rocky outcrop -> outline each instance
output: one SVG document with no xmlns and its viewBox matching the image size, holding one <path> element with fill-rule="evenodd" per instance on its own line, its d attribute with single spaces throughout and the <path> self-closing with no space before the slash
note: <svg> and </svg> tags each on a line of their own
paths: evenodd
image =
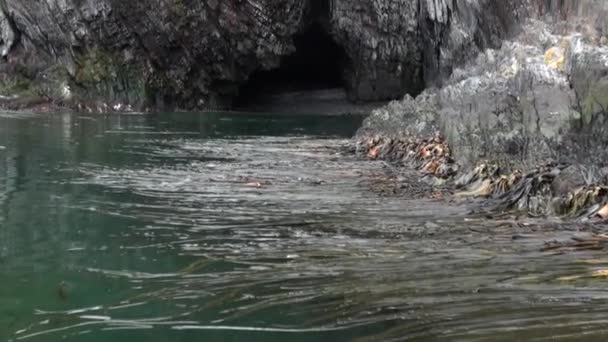
<svg viewBox="0 0 608 342">
<path fill-rule="evenodd" d="M 518 34 L 505 41 L 499 49 L 488 49 L 454 70 L 449 78 L 436 87 L 427 89 L 417 97 L 408 96 L 374 112 L 364 125 L 360 133 L 379 132 L 408 136 L 426 135 L 435 130 L 440 130 L 445 134 L 459 164 L 472 167 L 481 160 L 488 159 L 510 167 L 531 167 L 543 160 L 560 160 L 576 162 L 605 164 L 606 156 L 605 149 L 608 132 L 606 128 L 607 98 L 608 51 L 605 42 L 605 17 L 598 15 L 608 8 L 605 2 L 591 1 L 572 2 L 542 1 L 537 3 L 538 7 L 529 9 L 534 16 L 540 15 L 537 19 L 529 18 L 522 23 Z"/>
<path fill-rule="evenodd" d="M 353 63 L 353 68 L 347 83 L 353 97 L 361 100 L 382 99 L 400 97 L 405 93 L 415 95 L 430 85 L 440 84 L 442 80 L 451 73 L 452 69 L 487 48 L 500 46 L 501 41 L 516 27 L 516 23 L 527 15 L 528 6 L 526 1 L 519 0 L 495 1 L 481 0 L 469 1 L 431 0 L 409 1 L 403 0 L 367 1 L 333 0 L 331 30 L 336 40 L 344 46 Z"/>
<path fill-rule="evenodd" d="M 88 1 L 66 0 L 0 0 L 0 51 L 6 60 L 0 69 L 0 95 L 39 96 L 53 101 L 90 103 L 98 100 L 111 107 L 120 104 L 154 108 L 177 107 L 188 109 L 215 107 L 229 107 L 239 88 L 255 70 L 269 70 L 279 66 L 283 57 L 297 52 L 292 38 L 313 25 L 320 25 L 344 51 L 347 57 L 343 63 L 344 85 L 353 101 L 381 100 L 398 98 L 407 93 L 415 95 L 430 85 L 439 85 L 453 68 L 489 47 L 498 47 L 529 9 L 527 0 L 492 1 L 488 0 L 299 0 L 228 0 L 224 1 L 154 0 L 128 1 L 106 0 Z"/>
<path fill-rule="evenodd" d="M 483 199 L 472 213 L 487 216 L 556 216 L 588 222 L 605 223 L 608 219 L 608 74 L 607 2 L 588 0 L 572 2 L 547 0 L 537 2 L 529 8 L 531 16 L 520 23 L 521 30 L 495 49 L 487 49 L 451 71 L 443 80 L 415 97 L 407 96 L 375 111 L 364 123 L 355 140 L 356 151 L 370 159 L 380 159 L 419 170 L 421 182 L 432 184 L 436 191 L 453 195 L 452 200 L 475 197 Z M 581 244 L 595 247 L 603 241 Z M 562 248 L 558 245 L 547 248 Z"/>
<path fill-rule="evenodd" d="M 427 130 L 439 129 L 446 135 L 460 163 L 467 165 L 482 159 L 522 160 L 534 155 L 539 158 L 545 151 L 539 147 L 545 145 L 543 137 L 549 138 L 555 135 L 570 113 L 572 94 L 565 74 L 544 63 L 542 43 L 529 45 L 519 42 L 505 42 L 500 50 L 487 50 L 462 68 L 455 71 L 442 87 L 429 89 L 416 98 L 408 97 L 377 111 L 366 121 L 364 129 L 386 129 L 407 130 L 409 135 L 428 134 Z"/>
</svg>

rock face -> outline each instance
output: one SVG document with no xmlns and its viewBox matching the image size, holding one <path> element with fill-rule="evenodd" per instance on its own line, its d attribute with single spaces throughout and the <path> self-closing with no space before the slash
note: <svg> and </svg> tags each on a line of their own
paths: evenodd
<svg viewBox="0 0 608 342">
<path fill-rule="evenodd" d="M 347 59 L 343 62 L 344 86 L 353 102 L 400 98 L 405 93 L 416 95 L 430 85 L 440 85 L 455 67 L 489 47 L 497 47 L 529 10 L 528 0 L 346 0 L 150 0 L 130 1 L 108 0 L 0 0 L 0 52 L 6 61 L 0 68 L 0 95 L 38 96 L 56 101 L 91 102 L 100 101 L 109 106 L 121 104 L 152 108 L 177 107 L 186 109 L 228 107 L 241 86 L 254 71 L 278 68 L 283 57 L 297 52 L 292 37 L 315 25 L 322 27 L 345 52 Z"/>
<path fill-rule="evenodd" d="M 453 67 L 460 64 L 487 47 L 498 47 L 503 39 L 515 26 L 518 20 L 526 14 L 527 2 L 520 0 L 495 1 L 483 0 L 468 1 L 428 0 L 413 1 L 409 0 L 360 1 L 354 0 L 336 0 L 332 2 L 331 16 L 331 30 L 337 42 L 344 46 L 353 63 L 353 69 L 347 82 L 355 99 L 372 100 L 400 97 L 405 93 L 417 94 L 430 85 L 440 84 L 442 79 L 450 74 Z"/>
<path fill-rule="evenodd" d="M 48 75 L 40 76 L 23 75 L 38 84 L 47 79 L 68 83 L 72 90 L 84 98 L 160 107 L 176 105 L 185 108 L 221 105 L 255 68 L 272 68 L 278 64 L 281 56 L 289 53 L 293 49 L 291 38 L 302 26 L 308 7 L 305 2 L 292 0 L 282 1 L 229 0 L 225 1 L 152 0 L 132 1 L 101 0 L 89 1 L 62 0 L 1 0 L 4 20 L 0 19 L 4 44 L 3 51 L 8 51 L 8 64 L 19 64 L 26 70 L 37 69 Z M 61 96 L 50 92 L 50 96 L 54 98 Z"/>
<path fill-rule="evenodd" d="M 470 166 L 485 158 L 512 166 L 521 167 L 526 164 L 537 164 L 545 160 L 560 160 L 605 165 L 608 156 L 605 152 L 608 136 L 607 120 L 608 108 L 608 49 L 605 45 L 608 3 L 594 0 L 568 2 L 547 0 L 538 2 L 528 9 L 529 17 L 520 22 L 518 32 L 505 41 L 500 48 L 486 50 L 454 69 L 442 83 L 427 89 L 417 97 L 408 96 L 374 112 L 366 121 L 361 131 L 403 135 L 426 135 L 437 129 L 445 133 L 460 165 Z M 458 63 L 446 63 L 442 65 L 458 65 Z"/>
</svg>

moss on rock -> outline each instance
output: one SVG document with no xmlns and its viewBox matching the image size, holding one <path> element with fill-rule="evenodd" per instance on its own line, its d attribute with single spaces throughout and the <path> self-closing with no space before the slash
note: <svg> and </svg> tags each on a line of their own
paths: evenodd
<svg viewBox="0 0 608 342">
<path fill-rule="evenodd" d="M 112 102 L 126 103 L 138 106 L 142 106 L 146 98 L 146 87 L 145 74 L 140 66 L 125 61 L 122 57 L 100 49 L 94 49 L 76 58 L 77 69 L 73 79 L 75 94 L 84 101 L 95 101 L 101 99 Z"/>
</svg>

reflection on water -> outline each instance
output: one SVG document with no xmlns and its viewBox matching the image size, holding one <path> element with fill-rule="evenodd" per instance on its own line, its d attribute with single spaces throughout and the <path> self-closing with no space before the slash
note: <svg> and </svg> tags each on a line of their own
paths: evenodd
<svg viewBox="0 0 608 342">
<path fill-rule="evenodd" d="M 109 116 L 0 116 L 0 180 L 0 328 L 0 339 L 47 341 L 99 341 L 136 339 L 149 341 L 248 340 L 270 341 L 297 340 L 484 340 L 490 338 L 541 340 L 551 336 L 586 339 L 603 336 L 608 299 L 605 280 L 590 275 L 608 265 L 601 252 L 554 254 L 539 252 L 544 241 L 568 238 L 589 228 L 556 222 L 489 221 L 468 217 L 462 205 L 397 197 L 378 197 L 370 192 L 364 180 L 383 169 L 382 163 L 358 161 L 340 151 L 360 122 L 360 118 L 266 116 L 169 114 L 154 116 L 117 115 Z"/>
</svg>

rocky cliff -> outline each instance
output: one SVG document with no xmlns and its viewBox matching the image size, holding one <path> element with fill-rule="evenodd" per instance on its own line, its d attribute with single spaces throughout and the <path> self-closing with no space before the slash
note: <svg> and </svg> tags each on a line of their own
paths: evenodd
<svg viewBox="0 0 608 342">
<path fill-rule="evenodd" d="M 187 109 L 218 107 L 229 108 L 240 88 L 255 71 L 279 68 L 284 57 L 304 52 L 294 44 L 294 37 L 316 26 L 326 33 L 346 56 L 340 62 L 343 85 L 352 101 L 368 101 L 400 98 L 404 94 L 416 95 L 429 86 L 440 85 L 455 67 L 471 59 L 486 48 L 498 48 L 502 40 L 515 30 L 531 8 L 526 0 L 493 1 L 489 0 L 144 0 L 137 1 L 101 0 L 0 0 L 0 51 L 4 59 L 0 75 L 0 93 L 5 101 L 17 102 L 36 99 L 75 104 L 96 104 L 102 108 L 127 106 L 150 108 L 176 107 Z"/>
</svg>

